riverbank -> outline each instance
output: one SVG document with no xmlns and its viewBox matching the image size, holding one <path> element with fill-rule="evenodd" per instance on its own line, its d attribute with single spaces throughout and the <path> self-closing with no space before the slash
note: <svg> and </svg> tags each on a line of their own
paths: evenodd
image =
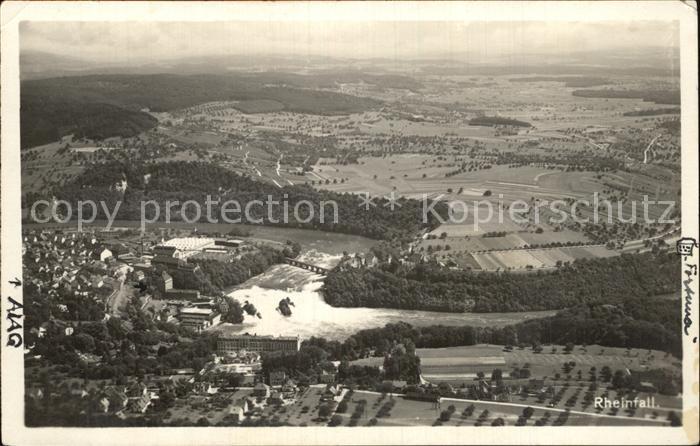
<svg viewBox="0 0 700 446">
<path fill-rule="evenodd" d="M 445 325 L 450 326 L 500 327 L 532 319 L 552 316 L 557 311 L 540 311 L 509 313 L 452 313 L 381 308 L 355 308 L 333 307 L 325 302 L 320 292 L 323 276 L 288 265 L 275 265 L 265 272 L 228 291 L 229 295 L 242 303 L 251 302 L 261 314 L 262 318 L 247 316 L 242 324 L 222 324 L 210 330 L 228 334 L 242 334 L 300 336 L 305 339 L 315 336 L 342 341 L 359 330 L 382 327 L 390 323 L 405 322 L 415 326 Z M 341 256 L 329 256 L 315 251 L 302 256 L 303 260 L 319 266 L 332 267 Z M 277 309 L 279 301 L 288 297 L 293 301 L 292 316 L 283 316 Z"/>
</svg>

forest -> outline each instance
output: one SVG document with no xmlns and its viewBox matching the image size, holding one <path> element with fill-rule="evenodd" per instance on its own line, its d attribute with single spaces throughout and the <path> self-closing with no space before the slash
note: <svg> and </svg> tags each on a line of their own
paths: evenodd
<svg viewBox="0 0 700 446">
<path fill-rule="evenodd" d="M 216 260 L 191 258 L 191 262 L 198 265 L 211 284 L 221 291 L 229 287 L 241 284 L 253 276 L 261 274 L 266 271 L 269 267 L 275 264 L 283 263 L 285 255 L 282 251 L 262 246 L 258 252 L 243 255 L 240 259 L 233 262 L 223 262 Z"/>
<path fill-rule="evenodd" d="M 221 166 L 203 162 L 172 162 L 136 165 L 120 162 L 94 163 L 74 180 L 48 193 L 70 202 L 75 210 L 78 200 L 104 201 L 110 209 L 115 209 L 117 201 L 121 201 L 117 219 L 141 220 L 141 203 L 153 201 L 153 205 L 144 206 L 146 218 L 151 219 L 158 217 L 162 222 L 165 217 L 164 207 L 167 200 L 183 203 L 191 199 L 200 204 L 202 222 L 207 218 L 207 196 L 211 196 L 211 216 L 222 222 L 222 203 L 233 199 L 240 204 L 239 212 L 226 214 L 229 219 L 239 219 L 243 222 L 322 230 L 364 236 L 375 239 L 407 241 L 422 229 L 434 229 L 440 223 L 432 213 L 427 212 L 427 223 L 423 223 L 423 201 L 400 198 L 401 206 L 390 209 L 385 198 L 374 199 L 375 206 L 361 209 L 362 199 L 355 195 L 314 189 L 305 185 L 287 186 L 280 188 L 231 171 Z M 288 203 L 287 222 L 283 205 L 271 206 L 261 204 L 249 207 L 250 221 L 246 220 L 245 206 L 255 200 Z M 446 218 L 447 205 L 438 202 L 434 207 L 435 212 Z M 170 221 L 181 221 L 183 217 L 175 206 Z M 184 216 L 191 221 L 197 216 L 193 205 Z M 309 205 L 300 206 L 297 220 L 294 215 L 295 205 L 305 200 Z M 126 180 L 126 190 L 122 193 L 113 186 Z M 337 221 L 334 221 L 334 211 L 331 202 L 337 203 Z M 98 218 L 106 218 L 103 210 L 98 210 Z M 90 211 L 86 208 L 85 219 Z M 156 203 L 161 212 L 156 212 Z"/>
<path fill-rule="evenodd" d="M 72 134 L 75 139 L 88 138 L 97 140 L 115 136 L 131 137 L 157 126 L 157 119 L 149 114 L 136 110 L 130 110 L 111 104 L 99 102 L 87 103 L 68 99 L 60 101 L 49 98 L 35 97 L 22 101 L 20 116 L 21 127 L 20 138 L 21 148 L 27 148 L 59 140 L 63 136 Z"/>
<path fill-rule="evenodd" d="M 414 327 L 406 323 L 388 324 L 381 328 L 361 330 L 342 343 L 323 343 L 313 339 L 309 341 L 326 347 L 330 356 L 340 359 L 353 359 L 351 355 L 373 350 L 378 356 L 389 350 L 394 343 L 410 341 L 417 348 L 438 348 L 484 344 L 524 346 L 544 344 L 564 344 L 589 345 L 596 344 L 605 346 L 655 349 L 671 353 L 677 357 L 682 357 L 679 300 L 670 301 L 659 299 L 630 298 L 618 304 L 583 304 L 559 311 L 555 316 L 530 320 L 501 328 L 462 326 L 439 326 Z"/>
<path fill-rule="evenodd" d="M 657 109 L 637 110 L 623 113 L 623 116 L 637 117 L 642 116 L 650 116 L 670 114 L 680 114 L 680 108 L 659 108 Z"/>
<path fill-rule="evenodd" d="M 280 77 L 239 74 L 219 75 L 189 75 L 156 74 L 152 75 L 98 75 L 66 77 L 25 81 L 21 83 L 21 147 L 26 148 L 55 141 L 61 137 L 73 133 L 93 138 L 117 136 L 129 137 L 156 125 L 155 118 L 141 111 L 145 109 L 152 111 L 169 111 L 212 101 L 233 100 L 264 100 L 277 101 L 285 111 L 313 114 L 328 115 L 353 113 L 375 108 L 380 105 L 380 101 L 332 92 L 291 87 L 283 81 L 289 76 Z M 316 85 L 319 81 L 297 75 L 298 83 Z"/>
<path fill-rule="evenodd" d="M 392 263 L 373 268 L 351 268 L 334 270 L 329 273 L 322 289 L 326 302 L 333 306 L 348 307 L 394 308 L 452 312 L 506 312 L 562 309 L 580 304 L 608 303 L 614 304 L 626 298 L 652 296 L 679 291 L 681 270 L 675 255 L 667 253 L 645 253 L 596 259 L 579 259 L 554 271 L 520 274 L 507 272 L 493 273 L 462 271 L 443 268 L 433 262 L 408 266 Z"/>
<path fill-rule="evenodd" d="M 669 104 L 680 105 L 680 90 L 626 90 L 604 89 L 591 89 L 589 90 L 574 90 L 571 95 L 575 96 L 589 98 L 641 99 L 646 102 L 653 102 L 659 104 Z"/>
<path fill-rule="evenodd" d="M 469 121 L 469 126 L 506 126 L 529 127 L 533 126 L 530 123 L 513 119 L 501 117 L 493 116 L 491 117 L 487 116 L 483 116 L 474 118 Z"/>
</svg>

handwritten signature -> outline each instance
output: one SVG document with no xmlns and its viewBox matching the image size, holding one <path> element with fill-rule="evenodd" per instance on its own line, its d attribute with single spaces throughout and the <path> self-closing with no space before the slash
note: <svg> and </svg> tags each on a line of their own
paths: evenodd
<svg viewBox="0 0 700 446">
<path fill-rule="evenodd" d="M 694 281 L 693 277 L 697 275 L 697 265 L 695 264 L 685 263 L 686 268 L 684 272 L 687 278 L 683 281 L 684 287 L 685 306 L 684 309 L 685 313 L 683 321 L 684 329 L 684 335 L 689 335 L 688 331 L 693 322 L 691 317 L 692 315 L 692 298 L 695 294 L 691 286 Z"/>
<path fill-rule="evenodd" d="M 698 268 L 697 264 L 688 262 L 689 257 L 693 255 L 693 248 L 697 247 L 698 243 L 693 238 L 685 237 L 677 241 L 677 253 L 683 256 L 683 261 L 685 264 L 685 270 L 683 271 L 686 276 L 686 280 L 683 280 L 684 306 L 683 331 L 686 336 L 689 335 L 689 328 L 693 325 L 692 314 L 692 299 L 695 293 L 692 287 L 695 277 L 697 276 Z M 697 338 L 693 338 L 693 343 L 697 342 Z"/>
</svg>

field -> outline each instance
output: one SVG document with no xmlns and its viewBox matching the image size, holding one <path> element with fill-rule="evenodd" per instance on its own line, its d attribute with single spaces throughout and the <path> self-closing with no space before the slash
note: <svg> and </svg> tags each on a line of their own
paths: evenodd
<svg viewBox="0 0 700 446">
<path fill-rule="evenodd" d="M 30 150 L 23 151 L 22 156 L 22 171 L 21 175 L 22 189 L 22 193 L 33 192 L 39 192 L 44 187 L 52 182 L 61 183 L 67 179 L 78 175 L 83 171 L 82 167 L 75 165 L 70 162 L 71 150 L 61 150 L 68 144 L 78 149 L 82 146 L 89 147 L 95 146 L 89 140 L 81 144 L 76 144 L 73 140 L 71 135 L 59 141 L 36 147 Z"/>
<path fill-rule="evenodd" d="M 533 378 L 552 379 L 560 370 L 562 364 L 572 360 L 578 365 L 570 373 L 573 377 L 579 369 L 587 373 L 589 367 L 594 365 L 599 368 L 608 365 L 613 371 L 624 367 L 633 370 L 643 370 L 660 368 L 674 370 L 680 367 L 680 361 L 663 352 L 609 347 L 593 345 L 589 346 L 578 346 L 570 353 L 565 353 L 563 346 L 554 345 L 544 346 L 543 353 L 534 353 L 531 348 L 519 349 L 507 352 L 501 346 L 483 345 L 426 349 L 416 348 L 416 353 L 421 359 L 422 374 L 435 376 L 435 382 L 441 381 L 438 377 L 443 373 L 454 374 L 460 370 L 467 379 L 462 381 L 472 381 L 478 371 L 488 369 L 489 373 L 495 368 L 502 368 L 505 377 L 514 368 L 529 364 Z M 353 361 L 353 364 L 381 366 L 384 359 L 371 357 Z"/>
<path fill-rule="evenodd" d="M 525 406 L 540 407 L 539 414 L 549 411 L 556 416 L 558 411 L 569 410 L 576 414 L 569 419 L 572 424 L 584 423 L 585 413 L 592 416 L 603 415 L 595 420 L 602 425 L 619 422 L 646 420 L 665 420 L 668 411 L 679 411 L 682 403 L 679 397 L 658 394 L 640 393 L 622 395 L 610 390 L 605 382 L 598 380 L 596 386 L 591 388 L 591 367 L 598 372 L 607 365 L 612 371 L 623 370 L 642 371 L 656 369 L 665 369 L 672 373 L 679 373 L 681 365 L 679 360 L 659 351 L 605 347 L 595 345 L 587 346 L 576 346 L 571 353 L 565 353 L 563 346 L 544 346 L 542 353 L 535 353 L 529 348 L 506 352 L 501 346 L 478 345 L 472 346 L 431 349 L 417 349 L 416 353 L 421 359 L 422 378 L 434 384 L 445 382 L 457 389 L 464 384 L 474 384 L 479 371 L 489 378 L 494 369 L 501 369 L 506 383 L 526 383 L 530 379 L 544 380 L 545 385 L 554 387 L 554 395 L 543 398 L 537 395 L 513 394 L 507 404 L 475 402 L 479 410 L 484 403 L 490 412 L 505 413 L 514 422 Z M 617 398 L 623 396 L 629 399 L 635 397 L 641 398 L 654 397 L 657 407 L 633 410 L 617 410 L 595 407 L 593 397 Z M 512 370 L 526 368 L 531 372 L 529 379 L 507 379 Z M 381 366 L 383 358 L 366 358 L 352 362 L 356 364 Z M 450 421 L 464 425 L 474 425 L 475 417 L 460 417 L 459 409 L 454 415 L 458 418 Z M 572 362 L 576 365 L 565 371 L 563 364 Z M 442 410 L 454 401 L 443 401 Z M 419 403 L 413 402 L 414 410 L 418 410 Z"/>
<path fill-rule="evenodd" d="M 617 251 L 611 250 L 603 246 L 588 246 L 553 248 L 499 251 L 494 251 L 471 254 L 482 270 L 488 271 L 503 270 L 517 270 L 539 268 L 551 268 L 557 265 L 583 258 L 600 258 L 620 255 Z"/>
<path fill-rule="evenodd" d="M 271 100 L 262 99 L 260 100 L 255 100 L 241 101 L 235 104 L 236 108 L 244 113 L 261 113 L 276 112 L 280 111 L 284 109 L 284 104 L 277 101 Z"/>
<path fill-rule="evenodd" d="M 592 172 L 568 172 L 557 169 L 529 166 L 514 167 L 499 165 L 486 169 L 446 175 L 470 158 L 463 155 L 404 154 L 379 157 L 360 157 L 357 164 L 341 164 L 322 158 L 308 175 L 319 187 L 336 191 L 388 196 L 392 194 L 418 199 L 437 198 L 446 201 L 451 207 L 451 218 L 415 243 L 413 249 L 457 266 L 486 271 L 503 270 L 532 270 L 551 267 L 581 258 L 607 257 L 620 254 L 619 249 L 604 248 L 605 239 L 591 239 L 571 217 L 561 224 L 561 211 L 570 216 L 574 208 L 562 200 L 581 200 L 576 210 L 579 219 L 611 225 L 622 218 L 628 221 L 636 215 L 637 221 L 643 221 L 645 211 L 642 203 L 646 195 L 651 200 L 672 200 L 678 177 L 649 165 L 639 172 L 596 173 Z M 648 218 L 659 219 L 668 206 L 652 204 L 648 208 Z M 643 232 L 635 235 L 617 234 L 626 242 L 643 237 Z M 593 206 L 597 199 L 600 204 L 595 214 Z M 530 209 L 525 212 L 519 211 L 523 205 Z"/>
<path fill-rule="evenodd" d="M 633 370 L 642 370 L 646 368 L 671 368 L 680 366 L 680 361 L 674 359 L 662 352 L 649 351 L 640 349 L 629 349 L 598 346 L 578 346 L 569 354 L 563 352 L 563 346 L 546 346 L 542 353 L 534 353 L 530 348 L 508 352 L 504 352 L 501 346 L 477 345 L 475 346 L 453 347 L 437 349 L 417 349 L 417 353 L 424 366 L 439 368 L 453 361 L 458 364 L 466 358 L 476 358 L 476 363 L 485 358 L 491 361 L 497 358 L 505 360 L 505 368 L 522 367 L 525 363 L 529 363 L 534 375 L 550 376 L 559 371 L 557 367 L 567 361 L 574 361 L 582 366 L 593 365 L 600 367 L 607 365 L 614 369 L 624 367 Z M 576 372 L 575 368 L 572 373 Z"/>
<path fill-rule="evenodd" d="M 373 195 L 393 192 L 408 197 L 419 197 L 423 194 L 432 195 L 445 195 L 445 199 L 480 201 L 487 190 L 492 191 L 492 199 L 500 198 L 507 203 L 515 199 L 546 198 L 578 197 L 593 192 L 595 187 L 586 187 L 585 180 L 593 178 L 594 174 L 571 175 L 565 172 L 537 167 L 526 167 L 510 168 L 504 165 L 494 166 L 489 169 L 461 173 L 445 177 L 462 163 L 477 161 L 464 154 L 446 155 L 404 154 L 381 157 L 360 157 L 357 164 L 327 164 L 330 160 L 320 159 L 309 178 L 321 181 L 319 185 L 326 189 L 357 193 L 367 192 Z M 326 184 L 324 180 L 342 180 L 347 180 L 342 184 Z"/>
<path fill-rule="evenodd" d="M 526 407 L 532 407 L 535 411 L 525 425 L 533 426 L 535 421 L 544 417 L 550 425 L 563 413 L 568 413 L 562 408 L 550 408 L 514 399 L 510 402 L 468 401 L 457 399 L 443 398 L 438 407 L 433 403 L 407 399 L 398 395 L 379 394 L 374 392 L 355 391 L 350 401 L 348 413 L 341 415 L 343 419 L 341 426 L 461 426 L 490 426 L 495 419 L 502 418 L 506 426 L 513 426 Z M 652 414 L 633 413 L 634 419 L 626 413 L 617 415 L 606 413 L 599 414 L 592 410 L 587 412 L 570 409 L 565 425 L 620 425 L 662 425 L 666 423 L 665 416 L 657 415 L 656 420 Z M 442 411 L 450 408 L 454 406 L 454 412 L 448 421 L 438 421 Z M 353 413 L 359 405 L 365 407 L 360 416 L 353 421 Z M 469 413 L 464 410 L 473 405 L 473 412 Z M 384 406 L 391 409 L 382 411 Z"/>
<path fill-rule="evenodd" d="M 225 139 L 225 135 L 220 133 L 208 130 L 197 130 L 181 129 L 169 127 L 159 127 L 159 132 L 172 139 L 181 143 L 188 144 L 199 144 L 205 147 L 213 147 L 222 143 Z"/>
<path fill-rule="evenodd" d="M 543 418 L 552 424 L 563 413 L 567 414 L 565 425 L 611 425 L 615 426 L 636 425 L 662 425 L 666 423 L 665 410 L 627 412 L 597 411 L 577 406 L 564 408 L 547 407 L 516 397 L 509 402 L 469 401 L 447 398 L 443 398 L 440 404 L 407 399 L 403 396 L 356 390 L 348 397 L 348 410 L 339 414 L 341 426 L 490 426 L 494 419 L 500 418 L 508 425 L 515 425 L 524 408 L 531 407 L 535 410 L 525 425 L 534 425 L 535 421 Z M 236 425 L 229 414 L 229 408 L 240 398 L 252 396 L 251 389 L 242 388 L 232 392 L 219 393 L 213 395 L 197 394 L 184 399 L 178 399 L 165 413 L 164 422 L 169 423 L 196 425 Z M 319 418 L 319 408 L 323 403 L 319 400 L 324 386 L 313 386 L 300 391 L 293 403 L 280 406 L 272 405 L 260 400 L 247 417 L 247 423 L 268 423 L 298 426 L 326 426 L 329 420 Z M 454 413 L 449 421 L 438 421 L 441 411 L 454 407 Z M 564 396 L 584 391 L 579 387 L 571 386 L 564 391 Z M 473 405 L 471 412 L 465 409 Z"/>
</svg>

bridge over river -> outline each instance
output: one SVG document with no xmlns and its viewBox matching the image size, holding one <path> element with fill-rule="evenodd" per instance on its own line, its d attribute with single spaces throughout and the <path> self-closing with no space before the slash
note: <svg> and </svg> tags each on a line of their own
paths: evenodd
<svg viewBox="0 0 700 446">
<path fill-rule="evenodd" d="M 293 259 L 289 258 L 285 258 L 285 263 L 297 267 L 301 268 L 320 274 L 327 274 L 330 270 L 326 268 L 321 267 Z"/>
</svg>

